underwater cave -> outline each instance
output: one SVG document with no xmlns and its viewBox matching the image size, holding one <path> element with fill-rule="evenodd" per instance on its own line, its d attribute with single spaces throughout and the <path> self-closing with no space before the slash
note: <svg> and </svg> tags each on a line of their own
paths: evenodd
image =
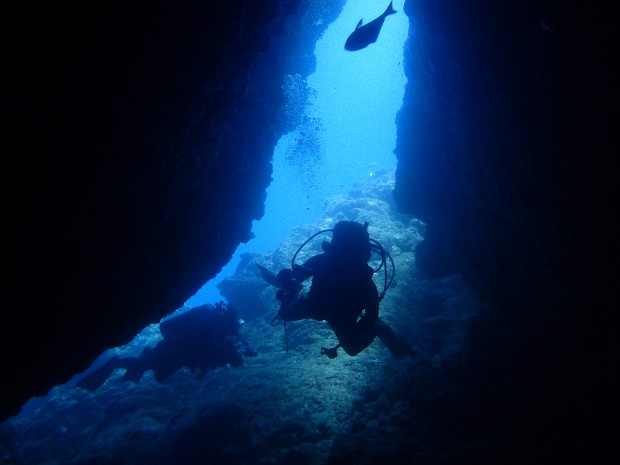
<svg viewBox="0 0 620 465">
<path fill-rule="evenodd" d="M 364 50 L 344 51 L 354 60 L 390 44 L 389 22 L 407 18 L 402 60 L 403 93 L 390 121 L 396 137 L 379 164 L 363 156 L 362 149 L 377 152 L 373 130 L 362 131 L 355 143 L 334 135 L 334 149 L 323 138 L 327 130 L 344 130 L 335 116 L 306 112 L 316 100 L 312 79 L 319 63 L 313 51 L 344 11 L 369 23 L 384 11 L 388 1 L 239 0 L 217 7 L 206 2 L 165 2 L 119 6 L 102 1 L 78 6 L 24 4 L 6 8 L 3 52 L 7 63 L 1 108 L 8 183 L 4 183 L 9 301 L 4 313 L 4 374 L 0 383 L 0 464 L 278 463 L 327 464 L 602 463 L 610 443 L 610 404 L 616 385 L 611 372 L 617 345 L 611 333 L 617 256 L 615 216 L 618 180 L 613 115 L 619 99 L 615 80 L 612 15 L 593 4 L 531 0 L 492 5 L 487 2 L 394 1 L 395 14 L 387 17 L 377 40 Z M 334 336 L 322 322 L 302 321 L 283 327 L 269 324 L 277 307 L 274 289 L 262 280 L 254 263 L 286 268 L 299 246 L 314 233 L 344 218 L 369 223 L 369 231 L 393 257 L 397 274 L 381 305 L 381 316 L 418 351 L 414 360 L 396 360 L 377 342 L 355 357 L 325 358 L 317 350 Z M 124 368 L 114 367 L 92 392 L 76 385 L 76 376 L 113 354 L 131 360 L 162 341 L 159 321 L 186 305 L 234 259 L 235 266 L 218 283 L 218 293 L 239 311 L 239 333 L 247 345 L 242 367 L 225 361 L 215 367 L 193 359 L 160 380 L 148 365 L 138 381 L 123 381 Z M 299 185 L 281 189 L 292 203 L 273 207 L 287 222 L 272 243 L 251 250 L 273 226 L 258 226 L 270 216 L 270 191 L 281 179 L 282 165 Z M 330 168 L 342 177 L 326 192 L 325 154 L 344 154 L 343 164 Z M 352 85 L 328 97 L 333 105 L 363 98 Z M 364 78 L 381 69 L 380 54 L 357 70 Z M 331 73 L 345 73 L 345 65 L 334 62 Z M 288 144 L 277 159 L 279 140 Z M 303 251 L 319 250 L 319 239 Z"/>
</svg>

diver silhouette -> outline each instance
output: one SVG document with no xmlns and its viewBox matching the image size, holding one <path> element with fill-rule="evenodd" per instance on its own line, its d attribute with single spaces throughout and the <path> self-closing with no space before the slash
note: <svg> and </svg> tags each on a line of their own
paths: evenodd
<svg viewBox="0 0 620 465">
<path fill-rule="evenodd" d="M 229 366 L 238 367 L 243 365 L 243 356 L 252 357 L 258 355 L 239 336 L 240 323 L 235 309 L 230 305 L 220 302 L 213 305 L 207 304 L 195 307 L 183 313 L 165 319 L 160 322 L 160 331 L 163 337 L 154 347 L 145 347 L 139 357 L 125 357 L 113 356 L 101 366 L 78 381 L 77 386 L 92 392 L 99 388 L 110 376 L 113 370 L 119 368 L 126 369 L 120 380 L 138 382 L 146 371 L 152 370 L 156 381 L 164 381 L 183 367 L 189 368 L 192 372 L 196 372 L 199 379 L 209 370 L 221 366 Z M 244 352 L 239 353 L 244 346 Z"/>
<path fill-rule="evenodd" d="M 266 276 L 267 270 L 259 265 L 263 277 L 279 288 L 275 296 L 283 303 L 274 320 L 292 321 L 311 318 L 320 321 L 327 321 L 340 343 L 333 348 L 322 348 L 322 353 L 334 359 L 340 346 L 349 356 L 355 356 L 366 348 L 378 337 L 396 357 L 415 356 L 416 352 L 396 335 L 393 331 L 379 316 L 379 305 L 393 278 L 388 283 L 386 256 L 392 263 L 392 272 L 394 268 L 391 258 L 379 243 L 371 239 L 367 230 L 368 223 L 362 224 L 352 221 L 340 221 L 334 226 L 331 242 L 323 241 L 323 252 L 312 257 L 301 265 L 294 264 L 295 256 L 290 269 L 283 269 L 275 276 Z M 372 278 L 373 274 L 384 266 L 386 282 L 381 296 Z M 382 256 L 382 265 L 375 271 L 368 264 L 373 250 Z M 309 291 L 304 293 L 302 283 L 312 276 L 312 281 Z M 320 231 L 303 244 L 297 252 L 311 239 L 324 231 Z"/>
</svg>

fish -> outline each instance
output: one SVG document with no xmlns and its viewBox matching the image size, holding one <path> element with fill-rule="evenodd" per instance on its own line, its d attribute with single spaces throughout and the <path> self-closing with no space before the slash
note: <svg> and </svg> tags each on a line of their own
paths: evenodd
<svg viewBox="0 0 620 465">
<path fill-rule="evenodd" d="M 389 15 L 397 13 L 393 8 L 392 1 L 390 3 L 382 15 L 363 26 L 363 19 L 360 19 L 354 31 L 350 34 L 345 43 L 345 49 L 349 51 L 355 51 L 360 50 L 377 41 L 378 36 L 383 25 L 385 18 Z"/>
</svg>

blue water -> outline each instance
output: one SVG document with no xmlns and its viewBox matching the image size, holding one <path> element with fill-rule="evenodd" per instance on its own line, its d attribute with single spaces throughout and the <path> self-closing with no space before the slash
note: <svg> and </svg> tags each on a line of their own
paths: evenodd
<svg viewBox="0 0 620 465">
<path fill-rule="evenodd" d="M 239 246 L 231 260 L 216 277 L 208 282 L 184 304 L 189 307 L 223 300 L 216 286 L 222 279 L 233 275 L 242 253 L 261 253 L 273 250 L 297 226 L 315 223 L 322 215 L 324 202 L 332 196 L 346 194 L 352 186 L 380 169 L 394 170 L 397 166 L 394 151 L 396 140 L 396 116 L 402 104 L 406 79 L 403 68 L 403 47 L 408 34 L 409 22 L 403 11 L 404 0 L 394 0 L 393 6 L 397 13 L 386 18 L 377 42 L 359 51 L 352 52 L 344 50 L 344 42 L 362 17 L 366 24 L 384 12 L 389 2 L 369 2 L 365 0 L 348 0 L 338 18 L 328 28 L 315 47 L 316 71 L 306 79 L 313 96 L 305 110 L 305 121 L 310 121 L 280 139 L 274 151 L 272 182 L 268 188 L 264 216 L 253 224 L 254 239 Z"/>
</svg>

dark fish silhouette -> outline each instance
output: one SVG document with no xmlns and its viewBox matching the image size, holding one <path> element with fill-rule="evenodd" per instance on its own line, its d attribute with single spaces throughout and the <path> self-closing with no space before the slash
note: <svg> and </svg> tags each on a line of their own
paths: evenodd
<svg viewBox="0 0 620 465">
<path fill-rule="evenodd" d="M 392 5 L 391 1 L 387 8 L 383 14 L 369 23 L 362 25 L 363 19 L 360 19 L 355 29 L 346 40 L 345 45 L 345 49 L 351 51 L 361 50 L 370 44 L 376 42 L 385 19 L 388 15 L 396 13 Z"/>
</svg>

